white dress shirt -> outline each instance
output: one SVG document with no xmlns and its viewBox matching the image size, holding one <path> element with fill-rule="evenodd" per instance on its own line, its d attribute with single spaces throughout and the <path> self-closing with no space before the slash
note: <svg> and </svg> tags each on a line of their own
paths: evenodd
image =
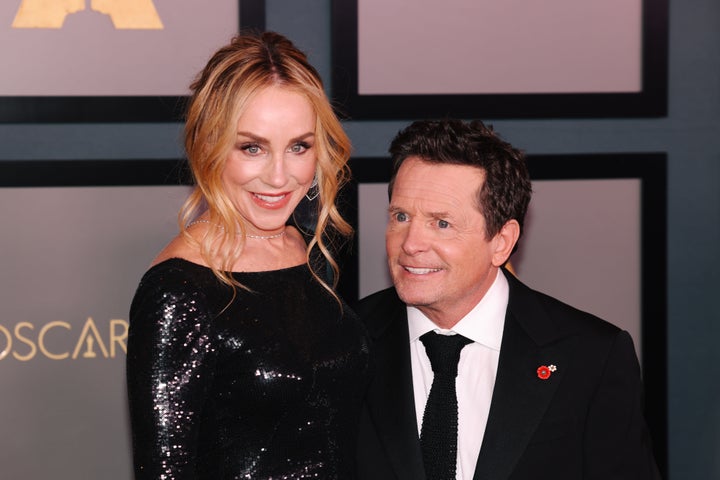
<svg viewBox="0 0 720 480">
<path fill-rule="evenodd" d="M 474 342 L 464 346 L 459 360 L 456 386 L 458 401 L 458 441 L 457 480 L 472 480 L 487 422 L 497 370 L 505 316 L 508 302 L 509 290 L 507 279 L 499 270 L 496 279 L 481 301 L 450 330 L 441 329 L 415 307 L 407 307 L 410 343 L 412 372 L 418 431 L 419 436 L 421 432 L 423 414 L 433 379 L 433 372 L 423 344 L 418 338 L 429 331 L 445 334 L 460 334 Z"/>
</svg>

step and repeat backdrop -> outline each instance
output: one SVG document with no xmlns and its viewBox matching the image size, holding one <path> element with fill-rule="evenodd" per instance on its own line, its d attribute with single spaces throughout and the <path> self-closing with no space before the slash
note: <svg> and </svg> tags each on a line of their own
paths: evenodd
<svg viewBox="0 0 720 480">
<path fill-rule="evenodd" d="M 0 217 L 5 222 L 0 237 L 0 389 L 0 422 L 5 440 L 0 451 L 0 478 L 53 478 L 57 480 L 84 478 L 127 480 L 132 477 L 129 428 L 125 384 L 125 367 L 129 307 L 137 284 L 155 255 L 177 232 L 177 212 L 192 187 L 182 184 L 185 170 L 177 160 L 135 161 L 0 162 Z M 646 385 L 660 409 L 664 397 L 665 311 L 655 298 L 664 296 L 665 182 L 665 157 L 659 154 L 530 157 L 534 194 L 520 249 L 510 262 L 517 275 L 531 286 L 612 321 L 632 333 L 642 359 Z M 343 207 L 358 233 L 343 261 L 343 294 L 351 301 L 391 285 L 385 268 L 384 231 L 387 219 L 388 159 L 352 159 L 354 181 L 342 197 Z M 663 427 L 662 418 L 652 418 L 654 425 Z"/>
<path fill-rule="evenodd" d="M 157 252 L 177 231 L 177 212 L 190 189 L 178 180 L 178 161 L 122 160 L 76 161 L 72 160 L 0 161 L 0 282 L 0 423 L 4 440 L 0 449 L 0 479 L 84 479 L 131 480 L 132 468 L 125 381 L 128 311 L 137 283 Z M 569 0 L 556 0 L 523 14 L 528 27 L 542 17 L 551 43 L 541 43 L 533 33 L 523 45 L 504 42 L 524 54 L 496 57 L 494 39 L 516 18 L 512 11 L 503 13 L 499 3 L 455 0 L 441 6 L 405 0 L 332 0 L 331 94 L 351 120 L 411 119 L 431 115 L 500 118 L 664 116 L 666 27 L 660 2 L 646 0 L 591 2 L 581 7 Z M 190 81 L 215 50 L 243 27 L 264 28 L 264 0 L 214 0 L 212 8 L 193 0 L 55 0 L 11 0 L 0 5 L 0 55 L 4 61 L 0 85 L 0 122 L 178 122 Z M 531 163 L 535 193 L 520 251 L 512 258 L 512 268 L 525 283 L 620 325 L 631 333 L 641 355 L 647 390 L 655 399 L 647 413 L 658 445 L 666 444 L 665 322 L 666 164 L 665 154 L 534 156 Z M 351 301 L 390 285 L 385 268 L 384 238 L 388 159 L 355 158 L 351 161 L 355 179 L 344 196 L 344 208 L 358 233 L 343 261 L 342 293 Z M 581 72 L 612 72 L 621 75 L 600 85 L 583 83 L 606 76 L 558 75 L 542 84 L 516 85 L 508 92 L 507 74 L 489 78 L 485 64 L 508 64 L 509 58 L 528 75 L 509 72 L 514 79 L 539 79 L 537 73 L 561 72 L 545 65 L 572 66 L 586 60 Z M 434 48 L 451 78 L 426 77 L 428 85 L 395 78 L 386 66 L 410 61 L 426 73 L 427 46 Z M 595 18 L 623 21 L 610 30 L 597 21 L 598 42 L 574 42 L 587 29 L 567 28 Z M 480 70 L 467 71 L 467 56 L 479 58 Z M 435 26 L 432 37 L 415 25 L 427 25 L 427 15 Z M 573 85 L 551 86 L 554 80 L 570 78 Z M 478 21 L 497 26 L 497 30 L 477 29 Z M 506 38 L 517 41 L 516 28 L 508 28 Z M 558 42 L 575 48 L 568 51 L 551 48 Z M 544 52 L 540 65 L 525 61 Z"/>
<path fill-rule="evenodd" d="M 177 231 L 176 213 L 188 191 L 185 186 L 125 186 L 121 187 L 33 187 L 0 189 L 0 214 L 7 223 L 0 236 L 1 265 L 0 314 L 0 421 L 4 439 L 0 454 L 0 479 L 107 479 L 127 480 L 132 478 L 125 381 L 125 365 L 129 306 L 137 283 L 154 256 Z"/>
</svg>

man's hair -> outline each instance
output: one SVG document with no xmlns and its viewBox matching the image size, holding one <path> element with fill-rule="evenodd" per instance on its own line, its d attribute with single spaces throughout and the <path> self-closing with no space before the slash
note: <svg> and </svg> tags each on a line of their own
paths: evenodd
<svg viewBox="0 0 720 480">
<path fill-rule="evenodd" d="M 464 165 L 478 168 L 485 173 L 485 180 L 481 188 L 477 193 L 477 208 L 484 217 L 486 225 L 486 235 L 488 239 L 494 237 L 509 220 L 515 219 L 523 230 L 524 219 L 531 196 L 532 190 L 524 153 L 503 140 L 496 134 L 491 126 L 487 126 L 478 120 L 469 123 L 452 119 L 416 121 L 398 133 L 393 140 L 389 149 L 392 159 L 392 173 L 388 191 L 391 197 L 395 179 L 402 163 L 409 157 L 415 157 L 425 162 L 436 164 Z"/>
</svg>

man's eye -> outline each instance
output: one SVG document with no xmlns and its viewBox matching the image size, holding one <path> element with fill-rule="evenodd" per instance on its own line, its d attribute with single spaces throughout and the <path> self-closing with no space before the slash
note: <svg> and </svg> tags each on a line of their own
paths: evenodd
<svg viewBox="0 0 720 480">
<path fill-rule="evenodd" d="M 401 222 L 406 222 L 408 219 L 408 215 L 405 213 L 399 212 L 395 214 L 395 217 L 396 221 Z"/>
<path fill-rule="evenodd" d="M 438 228 L 443 229 L 449 228 L 450 226 L 449 222 L 448 222 L 444 220 L 438 220 L 437 226 L 438 224 Z"/>
</svg>

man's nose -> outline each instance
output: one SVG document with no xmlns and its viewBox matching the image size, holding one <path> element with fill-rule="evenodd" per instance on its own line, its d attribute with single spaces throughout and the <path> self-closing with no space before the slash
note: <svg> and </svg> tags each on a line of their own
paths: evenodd
<svg viewBox="0 0 720 480">
<path fill-rule="evenodd" d="M 411 221 L 405 230 L 402 245 L 403 250 L 408 254 L 415 254 L 427 250 L 429 243 L 429 230 L 423 222 Z"/>
</svg>

